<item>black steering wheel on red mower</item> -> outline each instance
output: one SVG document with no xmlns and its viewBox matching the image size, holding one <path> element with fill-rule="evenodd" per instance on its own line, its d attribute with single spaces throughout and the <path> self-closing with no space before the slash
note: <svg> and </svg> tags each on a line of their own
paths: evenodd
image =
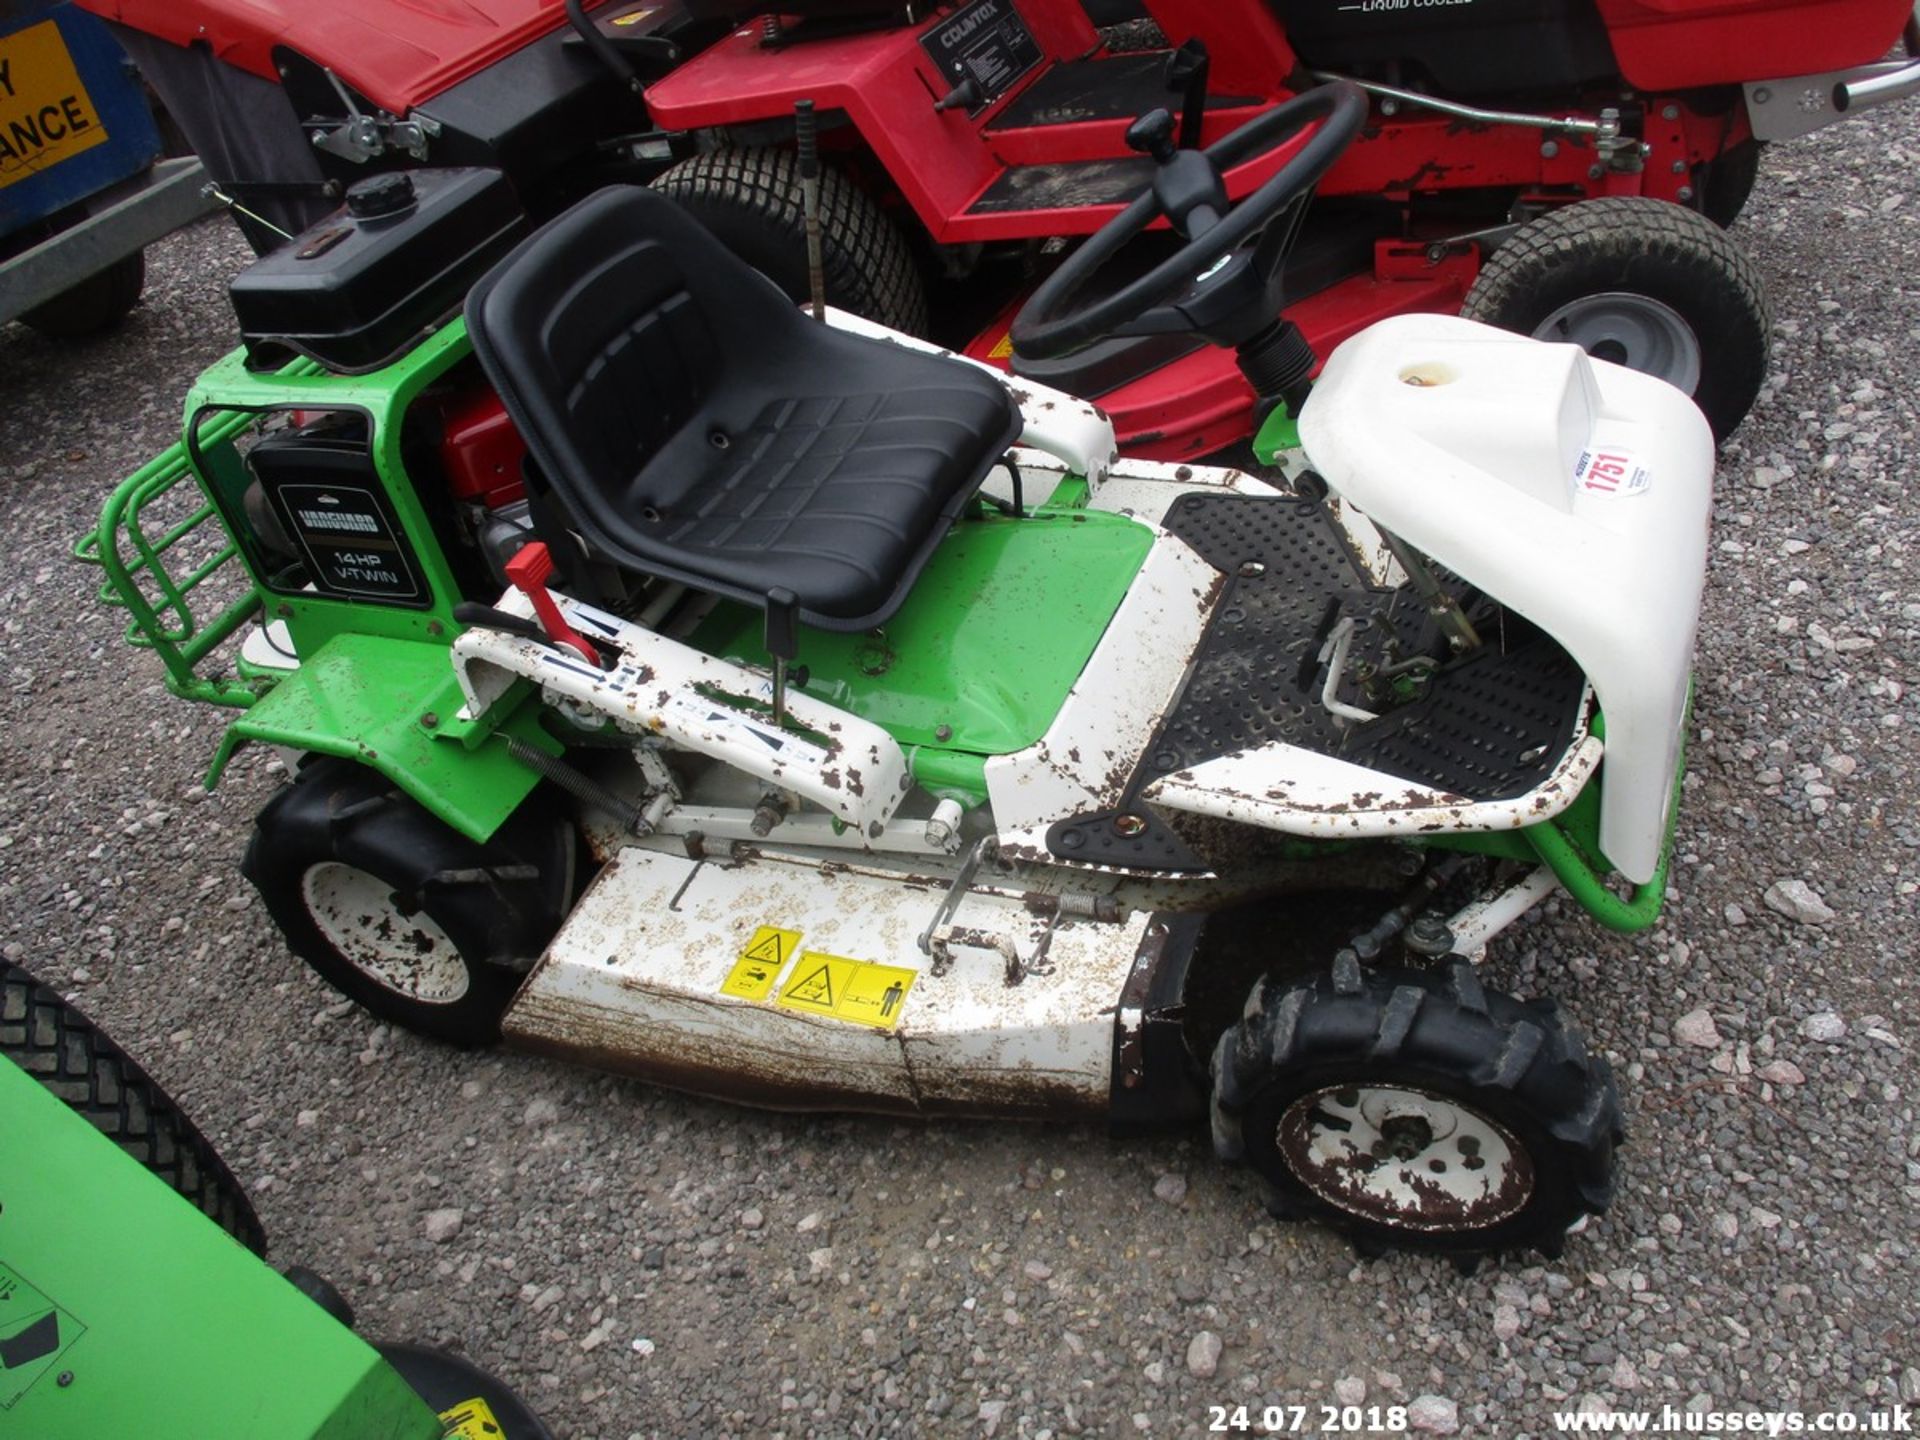
<svg viewBox="0 0 1920 1440">
<path fill-rule="evenodd" d="M 1200 332 L 1219 345 L 1240 346 L 1272 326 L 1280 306 L 1281 273 L 1305 198 L 1357 134 L 1369 108 L 1363 93 L 1351 83 L 1335 82 L 1310 89 L 1235 130 L 1203 151 L 1174 148 L 1172 115 L 1159 109 L 1134 121 L 1127 143 L 1152 155 L 1157 164 L 1151 186 L 1065 259 L 1028 299 L 1010 328 L 1014 351 L 1023 358 L 1050 359 L 1072 353 L 1106 337 Z M 1146 273 L 1098 300 L 1070 309 L 1075 297 L 1120 250 L 1163 216 L 1187 243 Z M 1222 177 L 1224 170 L 1282 145 L 1317 121 L 1315 133 L 1279 171 L 1236 204 L 1230 204 Z"/>
</svg>

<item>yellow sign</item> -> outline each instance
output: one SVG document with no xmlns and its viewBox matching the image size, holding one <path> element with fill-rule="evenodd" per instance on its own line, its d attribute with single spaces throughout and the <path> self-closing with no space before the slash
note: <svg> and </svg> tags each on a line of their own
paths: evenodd
<svg viewBox="0 0 1920 1440">
<path fill-rule="evenodd" d="M 659 7 L 644 7 L 612 18 L 610 23 L 618 27 L 626 27 L 641 23 L 654 14 Z"/>
<path fill-rule="evenodd" d="M 1009 329 L 994 345 L 990 350 L 988 358 L 997 360 L 1010 358 L 1013 353 L 1013 344 L 1011 340 L 1011 334 Z"/>
<path fill-rule="evenodd" d="M 50 19 L 0 39 L 0 189 L 31 176 L 108 139 L 106 129 L 80 79 L 56 23 Z"/>
<path fill-rule="evenodd" d="M 505 1432 L 484 1398 L 476 1397 L 439 1413 L 439 1418 L 444 1425 L 443 1440 L 505 1440 Z"/>
<path fill-rule="evenodd" d="M 776 1003 L 784 1008 L 888 1030 L 897 1024 L 918 972 L 912 969 L 864 962 L 813 952 L 802 953 Z"/>
<path fill-rule="evenodd" d="M 771 991 L 778 974 L 800 943 L 801 932 L 763 925 L 757 928 L 721 986 L 721 993 L 752 1001 L 764 1000 Z"/>
</svg>

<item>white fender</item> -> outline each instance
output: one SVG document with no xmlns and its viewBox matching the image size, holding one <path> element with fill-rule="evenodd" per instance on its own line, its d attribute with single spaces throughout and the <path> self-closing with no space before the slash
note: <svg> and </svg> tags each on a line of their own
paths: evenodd
<svg viewBox="0 0 1920 1440">
<path fill-rule="evenodd" d="M 1686 706 L 1691 657 L 1704 583 L 1714 449 L 1708 424 L 1686 394 L 1659 380 L 1588 357 L 1578 347 L 1537 342 L 1452 316 L 1415 315 L 1381 321 L 1343 344 L 1332 354 L 1300 418 L 1303 448 L 1328 485 L 1385 528 L 1545 629 L 1576 659 L 1594 685 L 1607 725 L 1600 842 L 1612 864 L 1635 883 L 1652 879 L 1663 847 Z"/>
</svg>

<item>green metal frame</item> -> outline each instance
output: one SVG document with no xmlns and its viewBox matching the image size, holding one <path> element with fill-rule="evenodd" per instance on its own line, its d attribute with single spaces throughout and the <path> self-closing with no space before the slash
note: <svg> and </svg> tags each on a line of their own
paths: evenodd
<svg viewBox="0 0 1920 1440">
<path fill-rule="evenodd" d="M 1042 737 L 1076 682 L 1153 546 L 1153 531 L 1128 517 L 1048 504 L 1016 520 L 992 510 L 957 524 L 917 580 L 905 603 L 882 629 L 854 634 L 806 630 L 799 643 L 806 692 L 883 727 L 903 746 L 916 779 L 935 794 L 985 799 L 984 759 L 1022 750 Z M 719 606 L 688 642 L 702 651 L 748 666 L 769 667 L 761 612 L 732 604 Z"/>
<path fill-rule="evenodd" d="M 1661 914 L 1672 857 L 1685 769 L 1684 741 L 1675 768 L 1665 841 L 1653 876 L 1623 898 L 1609 882 L 1617 872 L 1600 847 L 1599 834 L 1602 787 L 1598 777 L 1590 781 L 1567 809 L 1553 819 L 1512 832 L 1490 832 L 1432 836 L 1423 842 L 1429 846 L 1546 865 L 1573 899 L 1602 926 L 1626 934 L 1650 928 Z M 1596 714 L 1591 729 L 1595 736 L 1605 740 L 1605 716 Z"/>
<path fill-rule="evenodd" d="M 236 1242 L 14 1063 L 0 1058 L 0 1202 L 0 1288 L 7 1296 L 0 1337 L 16 1336 L 31 1322 L 58 1347 L 18 1366 L 0 1368 L 0 1433 L 44 1440 L 134 1434 L 146 1440 L 198 1440 L 210 1436 L 270 1436 L 293 1440 L 439 1440 L 442 1420 L 374 1350 Z"/>
<path fill-rule="evenodd" d="M 245 592 L 213 616 L 194 613 L 191 594 L 216 574 L 245 574 L 245 567 L 230 533 L 210 558 L 176 577 L 167 567 L 168 553 L 209 524 L 220 526 L 218 511 L 206 496 L 184 519 L 170 523 L 150 521 L 148 512 L 192 475 L 183 442 L 169 448 L 116 487 L 104 506 L 98 526 L 78 539 L 74 557 L 105 572 L 98 596 L 105 604 L 128 611 L 127 643 L 154 651 L 165 667 L 167 688 L 178 696 L 241 709 L 252 704 L 271 683 L 270 679 L 200 673 L 206 658 L 244 625 L 260 617 L 263 598 L 248 573 Z M 233 414 L 208 422 L 202 434 L 207 445 L 228 443 L 251 423 L 251 415 Z"/>
<path fill-rule="evenodd" d="M 127 640 L 158 655 L 176 695 L 242 710 L 217 749 L 205 781 L 211 789 L 239 745 L 252 740 L 361 761 L 382 772 L 439 818 L 477 840 L 487 839 L 539 780 L 492 739 L 504 732 L 556 754 L 562 747 L 542 729 L 532 686 L 520 685 L 476 723 L 459 719 L 463 701 L 448 658 L 459 591 L 456 577 L 406 471 L 402 450 L 404 417 L 423 391 L 471 353 L 463 321 L 454 320 L 391 365 L 365 376 L 335 375 L 304 359 L 267 374 L 247 370 L 244 351 L 235 351 L 204 372 L 187 399 L 183 439 L 114 489 L 95 528 L 76 544 L 75 557 L 103 570 L 102 601 L 128 612 Z M 240 506 L 249 479 L 237 445 L 262 414 L 292 410 L 356 410 L 367 418 L 373 468 L 418 563 L 429 603 L 404 609 L 315 594 L 275 592 L 248 560 Z M 295 670 L 216 666 L 214 654 L 245 626 L 282 621 L 302 662 Z M 200 494 L 183 518 L 157 519 L 163 502 L 191 478 Z M 196 536 L 207 555 L 177 571 L 168 564 Z M 207 606 L 195 602 L 224 586 L 238 586 L 237 598 Z"/>
<path fill-rule="evenodd" d="M 239 350 L 204 371 L 187 399 L 184 439 L 118 487 L 75 554 L 105 571 L 102 599 L 129 612 L 128 640 L 159 655 L 173 694 L 243 710 L 220 744 L 206 780 L 215 785 L 237 747 L 250 740 L 352 759 L 375 767 L 452 827 L 483 841 L 514 810 L 538 778 L 488 739 L 505 732 L 557 754 L 563 747 L 542 730 L 533 687 L 522 683 L 477 723 L 459 720 L 462 701 L 447 656 L 460 591 L 426 509 L 408 478 L 402 448 L 404 417 L 421 392 L 472 352 L 463 321 L 455 320 L 388 367 L 364 376 L 334 375 L 303 359 L 272 373 L 254 373 Z M 1151 545 L 1151 533 L 1128 519 L 1085 511 L 1086 485 L 1075 479 L 1025 521 L 989 514 L 963 524 L 929 567 L 908 604 L 879 637 L 808 632 L 804 640 L 811 690 L 883 724 L 908 749 L 915 776 L 936 793 L 983 800 L 985 757 L 1022 748 L 1042 732 L 1100 637 Z M 250 477 L 238 447 L 260 414 L 292 410 L 357 411 L 367 418 L 374 470 L 421 569 L 430 603 L 417 609 L 275 590 L 254 562 L 242 505 Z M 290 671 L 212 665 L 213 653 L 250 622 L 282 621 L 302 664 Z M 696 644 L 748 664 L 765 664 L 757 616 L 727 605 L 707 624 Z M 213 557 L 175 575 L 168 556 L 209 524 L 224 531 Z M 983 681 L 1016 661 L 1022 672 L 1059 679 L 1031 697 Z M 162 500 L 191 477 L 200 501 L 185 520 L 153 522 Z M 240 597 L 205 615 L 194 607 L 216 576 L 242 583 Z"/>
</svg>

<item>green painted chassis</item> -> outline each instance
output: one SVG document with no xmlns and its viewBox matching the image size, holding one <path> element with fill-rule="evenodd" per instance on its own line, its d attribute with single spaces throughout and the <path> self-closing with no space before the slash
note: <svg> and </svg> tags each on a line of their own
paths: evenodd
<svg viewBox="0 0 1920 1440">
<path fill-rule="evenodd" d="M 75 547 L 75 557 L 102 570 L 101 600 L 128 612 L 127 640 L 158 655 L 173 694 L 242 711 L 228 728 L 205 780 L 211 789 L 237 746 L 252 741 L 355 760 L 377 769 L 448 825 L 480 841 L 490 836 L 532 789 L 538 777 L 510 756 L 500 737 L 517 737 L 556 755 L 565 751 L 532 687 L 523 683 L 479 717 L 467 718 L 447 649 L 460 630 L 451 609 L 464 596 L 401 455 L 403 420 L 420 395 L 472 353 L 463 322 L 454 320 L 384 370 L 360 376 L 334 375 L 305 360 L 270 373 L 250 371 L 240 350 L 206 370 L 188 397 L 184 438 L 115 488 L 98 523 Z M 374 468 L 422 569 L 429 602 L 411 609 L 275 589 L 257 571 L 227 516 L 239 514 L 247 477 L 237 444 L 263 412 L 356 410 L 367 418 Z M 1633 932 L 1653 924 L 1663 902 L 1672 835 L 1654 877 L 1622 895 L 1598 843 L 1599 787 L 1596 782 L 1558 817 L 1513 831 L 1429 835 L 1413 843 L 1546 865 L 1578 904 L 1608 929 Z M 985 745 L 929 743 L 921 707 L 908 704 L 902 716 L 875 716 L 907 747 L 916 781 L 938 793 L 983 800 Z M 245 626 L 281 620 L 303 662 L 291 671 L 222 663 L 219 653 Z M 953 684 L 982 671 L 949 654 L 886 682 L 941 696 L 941 711 L 954 709 Z M 751 632 L 722 614 L 696 641 L 750 665 L 764 659 Z M 972 580 L 1006 558 L 990 546 L 971 572 L 928 601 L 928 609 L 981 603 L 989 587 Z M 1043 514 L 1090 522 L 1084 482 L 1069 480 Z M 1267 454 L 1298 439 L 1282 412 L 1262 432 L 1255 449 Z M 185 515 L 162 504 L 191 476 L 201 494 Z M 1029 608 L 1023 622 L 1037 642 L 1058 628 Z M 1120 543 L 1091 524 L 1073 545 Z M 193 603 L 217 576 L 232 598 Z M 889 626 L 889 644 L 904 654 L 913 649 L 899 622 Z M 1140 557 L 1120 569 L 1104 564 L 1086 572 L 1132 576 Z M 861 669 L 855 640 L 835 668 Z M 174 573 L 168 559 L 175 550 L 195 557 Z M 1303 856 L 1341 842 L 1300 842 Z"/>
<path fill-rule="evenodd" d="M 0 1293 L 9 1314 L 0 1318 L 0 1339 L 19 1339 L 25 1326 L 38 1325 L 54 1348 L 0 1369 L 0 1433 L 43 1440 L 137 1434 L 148 1440 L 195 1440 L 209 1436 L 271 1436 L 297 1440 L 439 1440 L 445 1425 L 391 1365 L 10 1060 L 0 1061 Z"/>
</svg>

